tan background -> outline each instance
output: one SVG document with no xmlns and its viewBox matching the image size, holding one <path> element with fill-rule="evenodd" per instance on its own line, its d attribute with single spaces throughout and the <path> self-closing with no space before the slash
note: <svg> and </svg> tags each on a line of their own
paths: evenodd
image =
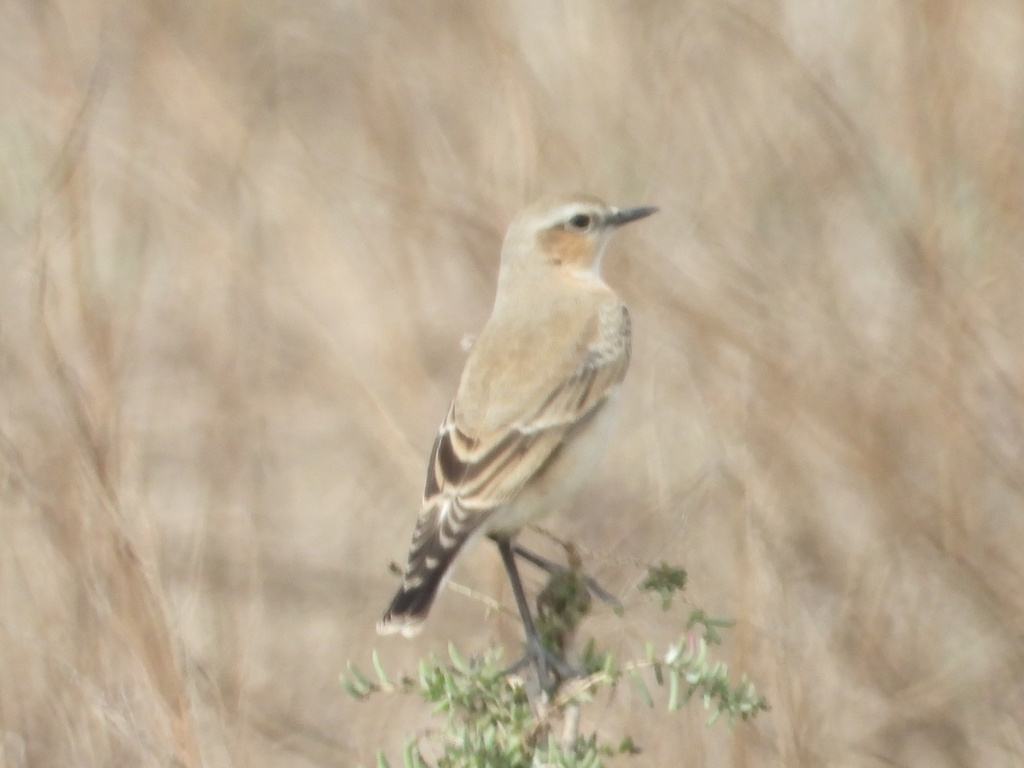
<svg viewBox="0 0 1024 768">
<path fill-rule="evenodd" d="M 662 213 L 620 235 L 606 260 L 606 275 L 634 310 L 635 350 L 617 442 L 574 510 L 551 526 L 596 552 L 589 566 L 634 607 L 629 619 L 599 618 L 591 628 L 624 654 L 679 635 L 681 612 L 664 617 L 631 593 L 639 572 L 628 559 L 674 561 L 690 569 L 692 601 L 740 621 L 721 654 L 762 686 L 774 709 L 750 726 L 705 728 L 700 708 L 651 715 L 628 689 L 590 711 L 588 722 L 614 738 L 630 731 L 647 749 L 634 766 L 1011 766 L 1024 764 L 1024 6 L 1010 0 L 734 0 L 493 3 L 7 0 L 0 16 L 0 766 L 316 766 L 367 763 L 427 721 L 414 699 L 354 704 L 337 683 L 348 658 L 366 664 L 374 646 L 396 670 L 454 638 L 466 652 L 519 636 L 463 595 L 443 594 L 427 632 L 414 642 L 375 638 L 373 624 L 395 585 L 385 565 L 404 556 L 422 486 L 423 462 L 463 364 L 459 341 L 487 317 L 503 229 L 519 207 L 544 191 L 587 190 L 619 204 L 660 204 Z M 460 569 L 457 580 L 510 603 L 495 553 L 481 546 Z"/>
</svg>

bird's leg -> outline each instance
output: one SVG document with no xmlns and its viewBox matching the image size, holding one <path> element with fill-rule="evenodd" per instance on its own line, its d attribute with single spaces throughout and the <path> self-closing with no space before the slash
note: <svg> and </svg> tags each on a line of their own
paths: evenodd
<svg viewBox="0 0 1024 768">
<path fill-rule="evenodd" d="M 547 559 L 516 543 L 512 545 L 514 554 L 545 571 L 551 576 L 561 576 L 569 573 L 572 569 Z M 605 589 L 593 578 L 582 573 L 580 575 L 589 591 L 600 600 L 608 605 L 617 613 L 621 613 L 624 609 L 621 601 Z"/>
<path fill-rule="evenodd" d="M 549 693 L 555 689 L 559 681 L 574 677 L 581 677 L 585 673 L 574 668 L 558 655 L 546 646 L 537 630 L 532 617 L 514 558 L 513 547 L 510 540 L 495 537 L 494 540 L 497 545 L 507 572 L 526 635 L 526 650 L 522 658 L 506 670 L 506 674 L 517 671 L 532 661 L 536 667 L 541 688 Z"/>
</svg>

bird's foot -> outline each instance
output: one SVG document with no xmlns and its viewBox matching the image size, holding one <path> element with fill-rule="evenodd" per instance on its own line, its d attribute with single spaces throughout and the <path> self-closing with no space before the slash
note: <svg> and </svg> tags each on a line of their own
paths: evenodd
<svg viewBox="0 0 1024 768">
<path fill-rule="evenodd" d="M 519 544 L 515 544 L 512 549 L 516 555 L 545 571 L 552 576 L 562 576 L 578 571 L 574 568 L 561 565 L 539 555 Z M 624 607 L 619 599 L 612 594 L 592 577 L 584 573 L 578 572 L 588 591 L 611 608 L 616 614 L 620 615 L 624 612 Z"/>
<path fill-rule="evenodd" d="M 526 641 L 526 650 L 521 658 L 505 670 L 504 674 L 508 675 L 516 673 L 531 664 L 535 667 L 540 688 L 549 695 L 555 691 L 560 683 L 570 679 L 585 677 L 587 672 L 570 664 L 558 654 L 546 646 L 539 636 L 528 635 Z"/>
</svg>

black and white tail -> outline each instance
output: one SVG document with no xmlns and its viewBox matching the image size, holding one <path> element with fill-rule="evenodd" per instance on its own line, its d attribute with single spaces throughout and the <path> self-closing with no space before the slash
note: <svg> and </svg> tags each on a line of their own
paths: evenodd
<svg viewBox="0 0 1024 768">
<path fill-rule="evenodd" d="M 436 496 L 421 512 L 412 541 L 408 562 L 401 586 L 377 625 L 377 633 L 384 635 L 400 633 L 404 636 L 411 637 L 419 633 L 436 596 L 445 581 L 458 554 L 477 526 L 476 516 L 466 512 L 453 499 Z"/>
</svg>

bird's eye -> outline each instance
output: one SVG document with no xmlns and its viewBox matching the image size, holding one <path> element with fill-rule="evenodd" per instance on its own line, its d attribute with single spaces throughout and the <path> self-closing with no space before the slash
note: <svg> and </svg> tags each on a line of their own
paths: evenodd
<svg viewBox="0 0 1024 768">
<path fill-rule="evenodd" d="M 593 224 L 593 217 L 587 214 L 581 214 L 577 214 L 570 218 L 568 222 L 571 228 L 577 231 L 584 232 L 590 229 Z"/>
</svg>

